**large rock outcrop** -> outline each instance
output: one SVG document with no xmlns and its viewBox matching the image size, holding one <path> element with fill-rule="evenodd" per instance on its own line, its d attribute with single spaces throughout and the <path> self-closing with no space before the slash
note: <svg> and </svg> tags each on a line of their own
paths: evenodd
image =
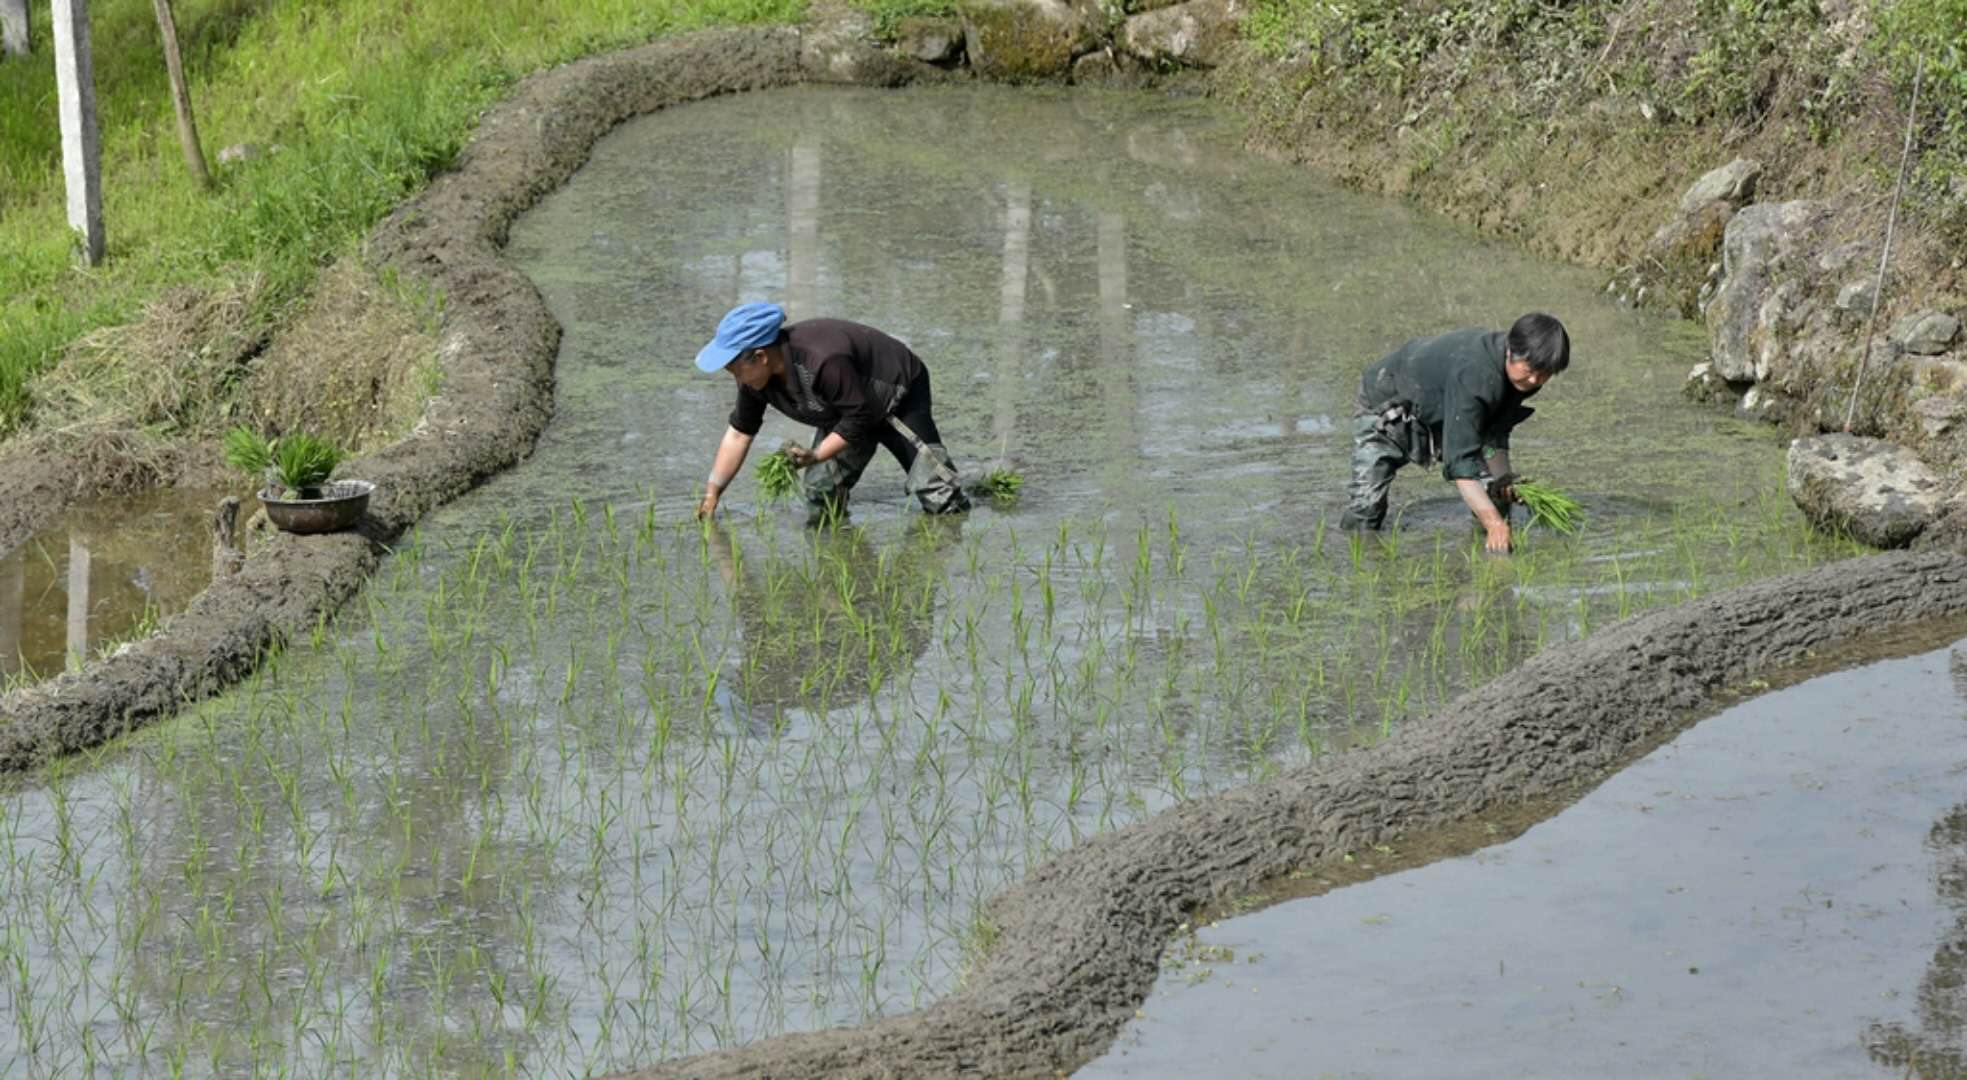
<svg viewBox="0 0 1967 1080">
<path fill-rule="evenodd" d="M 1845 532 L 1863 542 L 1882 548 L 1905 547 L 1945 513 L 1948 496 L 1944 483 L 1911 450 L 1881 440 L 1845 434 L 1831 434 L 1796 439 L 1788 453 L 1788 491 L 1809 518 L 1821 528 Z"/>
</svg>

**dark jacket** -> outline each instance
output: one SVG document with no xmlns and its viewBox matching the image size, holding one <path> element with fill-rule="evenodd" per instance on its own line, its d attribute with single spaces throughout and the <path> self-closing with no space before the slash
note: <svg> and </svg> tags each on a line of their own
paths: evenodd
<svg viewBox="0 0 1967 1080">
<path fill-rule="evenodd" d="M 739 385 L 736 404 L 729 418 L 730 426 L 745 435 L 755 435 L 760 429 L 767 403 L 798 422 L 841 435 L 849 444 L 871 443 L 908 386 L 925 371 L 921 361 L 905 344 L 872 327 L 838 319 L 810 319 L 784 327 L 787 363 L 786 379 L 771 381 L 762 392 Z"/>
<path fill-rule="evenodd" d="M 1444 477 L 1450 480 L 1486 477 L 1485 448 L 1508 450 L 1511 431 L 1534 411 L 1522 403 L 1537 391 L 1518 391 L 1505 374 L 1506 333 L 1467 329 L 1409 341 L 1366 368 L 1357 402 L 1362 414 L 1379 414 L 1396 405 L 1407 405 L 1432 436 L 1442 459 Z"/>
</svg>

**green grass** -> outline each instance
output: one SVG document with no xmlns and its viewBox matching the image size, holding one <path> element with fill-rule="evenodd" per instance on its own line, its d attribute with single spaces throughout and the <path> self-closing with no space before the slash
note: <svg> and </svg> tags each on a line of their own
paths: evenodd
<svg viewBox="0 0 1967 1080">
<path fill-rule="evenodd" d="M 453 162 L 479 117 L 516 78 L 546 65 L 667 34 L 710 25 L 793 21 L 803 14 L 802 0 L 591 0 L 583 3 L 510 0 L 338 0 L 179 0 L 176 9 L 206 156 L 239 141 L 280 149 L 220 174 L 217 191 L 202 192 L 192 183 L 176 145 L 152 6 L 147 0 L 95 0 L 91 7 L 103 139 L 108 260 L 94 271 L 73 268 L 61 185 L 46 7 L 35 4 L 37 52 L 30 62 L 0 64 L 0 422 L 0 434 L 16 429 L 32 410 L 26 384 L 82 332 L 128 320 L 167 286 L 267 275 L 259 317 L 276 320 L 307 290 L 319 268 L 353 248 L 375 221 Z"/>
</svg>

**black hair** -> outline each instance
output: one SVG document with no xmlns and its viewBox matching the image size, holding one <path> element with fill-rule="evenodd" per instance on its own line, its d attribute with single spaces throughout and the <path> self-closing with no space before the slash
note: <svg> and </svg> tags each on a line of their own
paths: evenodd
<svg viewBox="0 0 1967 1080">
<path fill-rule="evenodd" d="M 1570 345 L 1567 332 L 1559 320 L 1547 314 L 1531 313 L 1522 316 L 1513 324 L 1507 335 L 1508 352 L 1525 360 L 1534 371 L 1551 374 L 1564 371 L 1570 363 Z"/>
</svg>

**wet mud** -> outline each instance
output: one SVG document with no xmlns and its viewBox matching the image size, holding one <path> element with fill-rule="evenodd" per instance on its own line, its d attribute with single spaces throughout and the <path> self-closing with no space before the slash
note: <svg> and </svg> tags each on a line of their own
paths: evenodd
<svg viewBox="0 0 1967 1080">
<path fill-rule="evenodd" d="M 442 384 L 413 433 L 381 451 L 349 461 L 341 472 L 379 485 L 359 533 L 315 537 L 281 535 L 253 551 L 241 573 L 213 585 L 155 636 L 130 645 L 113 657 L 0 698 L 0 773 L 29 769 L 171 716 L 182 704 L 211 696 L 252 670 L 263 654 L 330 615 L 361 586 L 390 541 L 429 511 L 526 457 L 552 410 L 553 363 L 561 331 L 531 284 L 501 253 L 508 222 L 577 169 L 598 137 L 628 117 L 700 98 L 812 79 L 889 84 L 942 74 L 859 49 L 857 65 L 802 51 L 802 35 L 792 30 L 710 31 L 582 61 L 527 78 L 485 119 L 453 171 L 393 213 L 373 232 L 365 254 L 372 263 L 418 277 L 446 301 L 439 356 Z M 0 537 L 17 543 L 47 523 L 74 495 L 72 462 L 36 454 L 0 469 Z"/>
</svg>

